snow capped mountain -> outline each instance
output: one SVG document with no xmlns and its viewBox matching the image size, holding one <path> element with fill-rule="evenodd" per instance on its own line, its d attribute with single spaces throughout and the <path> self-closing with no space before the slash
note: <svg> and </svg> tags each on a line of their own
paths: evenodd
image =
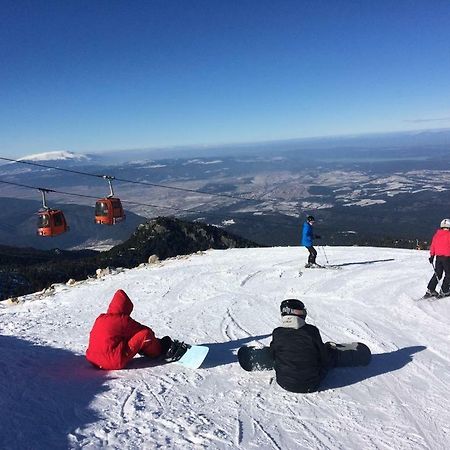
<svg viewBox="0 0 450 450">
<path fill-rule="evenodd" d="M 53 151 L 49 152 L 41 153 L 22 157 L 23 158 L 17 159 L 20 161 L 36 161 L 34 162 L 43 161 L 58 161 L 62 160 L 67 161 L 76 161 L 78 162 L 83 161 L 87 161 L 91 160 L 91 156 L 83 154 L 78 154 L 73 152 L 67 151 Z"/>
<path fill-rule="evenodd" d="M 2 449 L 138 449 L 369 449 L 445 449 L 450 441 L 448 394 L 450 386 L 450 348 L 447 344 L 450 315 L 449 299 L 415 301 L 423 294 L 432 270 L 425 251 L 382 248 L 330 247 L 319 249 L 319 262 L 329 261 L 342 270 L 302 269 L 307 256 L 306 250 L 298 247 L 217 250 L 172 259 L 77 283 L 72 286 L 56 285 L 49 296 L 36 294 L 20 298 L 17 304 L 0 303 L 0 357 L 3 382 L 0 386 L 0 403 L 3 413 L 0 428 Z M 307 305 L 309 322 L 320 328 L 323 340 L 365 342 L 373 352 L 372 362 L 368 367 L 334 369 L 328 375 L 319 393 L 291 394 L 276 385 L 273 372 L 246 373 L 237 364 L 236 353 L 240 346 L 269 344 L 271 331 L 280 324 L 279 305 L 284 298 L 299 298 Z M 158 337 L 167 335 L 195 344 L 206 345 L 211 349 L 203 367 L 195 371 L 173 364 L 162 365 L 144 358 L 136 358 L 127 370 L 104 372 L 94 369 L 84 358 L 89 332 L 96 317 L 104 313 L 116 289 L 124 289 L 134 303 L 133 318 L 152 327 Z"/>
</svg>

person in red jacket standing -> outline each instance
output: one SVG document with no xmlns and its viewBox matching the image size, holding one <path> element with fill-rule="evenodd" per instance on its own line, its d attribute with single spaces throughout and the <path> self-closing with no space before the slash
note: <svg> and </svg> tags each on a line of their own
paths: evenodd
<svg viewBox="0 0 450 450">
<path fill-rule="evenodd" d="M 441 220 L 440 227 L 433 236 L 430 248 L 430 256 L 429 260 L 432 265 L 435 257 L 434 273 L 428 284 L 426 293 L 424 297 L 445 297 L 450 295 L 450 220 L 449 218 Z M 439 279 L 445 274 L 440 292 L 438 294 L 435 290 Z"/>
<path fill-rule="evenodd" d="M 90 333 L 89 344 L 86 353 L 87 360 L 100 369 L 108 370 L 123 369 L 134 357 L 138 353 L 154 358 L 162 355 L 166 355 L 173 343 L 172 339 L 166 336 L 161 339 L 156 338 L 154 332 L 148 327 L 141 324 L 130 317 L 134 305 L 123 290 L 118 290 L 113 297 L 106 314 L 101 314 L 96 320 Z"/>
</svg>

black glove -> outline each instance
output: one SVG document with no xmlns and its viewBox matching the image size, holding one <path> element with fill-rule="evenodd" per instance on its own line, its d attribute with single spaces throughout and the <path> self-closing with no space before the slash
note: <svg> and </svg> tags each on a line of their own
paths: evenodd
<svg viewBox="0 0 450 450">
<path fill-rule="evenodd" d="M 321 236 L 319 235 L 315 235 L 314 238 L 317 239 L 321 239 Z"/>
<path fill-rule="evenodd" d="M 432 265 L 434 260 L 434 255 L 433 255 L 429 257 L 429 261 Z"/>
</svg>

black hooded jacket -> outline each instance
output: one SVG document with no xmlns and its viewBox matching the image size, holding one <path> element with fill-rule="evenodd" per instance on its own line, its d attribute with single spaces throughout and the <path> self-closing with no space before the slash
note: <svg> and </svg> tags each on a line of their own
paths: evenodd
<svg viewBox="0 0 450 450">
<path fill-rule="evenodd" d="M 306 324 L 297 329 L 281 327 L 274 329 L 270 346 L 275 363 L 276 379 L 278 384 L 283 388 L 291 392 L 302 393 L 317 391 L 320 382 L 326 374 L 329 363 L 329 359 L 328 352 L 321 338 L 319 329 L 312 325 Z"/>
</svg>

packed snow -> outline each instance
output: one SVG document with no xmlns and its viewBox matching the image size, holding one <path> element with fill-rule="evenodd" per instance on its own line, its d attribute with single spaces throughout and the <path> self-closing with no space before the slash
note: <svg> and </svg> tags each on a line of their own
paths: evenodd
<svg viewBox="0 0 450 450">
<path fill-rule="evenodd" d="M 2 379 L 0 390 L 1 421 L 0 438 L 2 449 L 184 449 L 450 449 L 450 409 L 448 405 L 450 386 L 450 299 L 420 300 L 432 271 L 426 251 L 381 248 L 339 247 L 320 247 L 318 262 L 339 265 L 341 270 L 303 269 L 308 252 L 300 247 L 272 248 L 215 250 L 144 266 L 77 283 L 73 286 L 57 285 L 52 296 L 35 294 L 20 298 L 16 304 L 2 303 L 0 307 L 0 364 Z M 334 369 L 327 377 L 320 392 L 308 394 L 291 394 L 281 389 L 274 380 L 274 372 L 245 372 L 238 366 L 236 354 L 240 345 L 269 345 L 271 330 L 280 324 L 279 305 L 282 299 L 300 298 L 308 308 L 308 322 L 320 328 L 323 339 L 340 342 L 363 341 L 372 349 L 372 363 L 366 367 Z M 127 370 L 105 372 L 95 369 L 84 358 L 90 329 L 97 315 L 105 311 L 115 291 L 123 288 L 134 302 L 133 318 L 152 327 L 159 338 L 164 335 L 209 347 L 209 354 L 201 369 L 190 370 L 174 363 L 164 365 L 138 356 Z"/>
</svg>

